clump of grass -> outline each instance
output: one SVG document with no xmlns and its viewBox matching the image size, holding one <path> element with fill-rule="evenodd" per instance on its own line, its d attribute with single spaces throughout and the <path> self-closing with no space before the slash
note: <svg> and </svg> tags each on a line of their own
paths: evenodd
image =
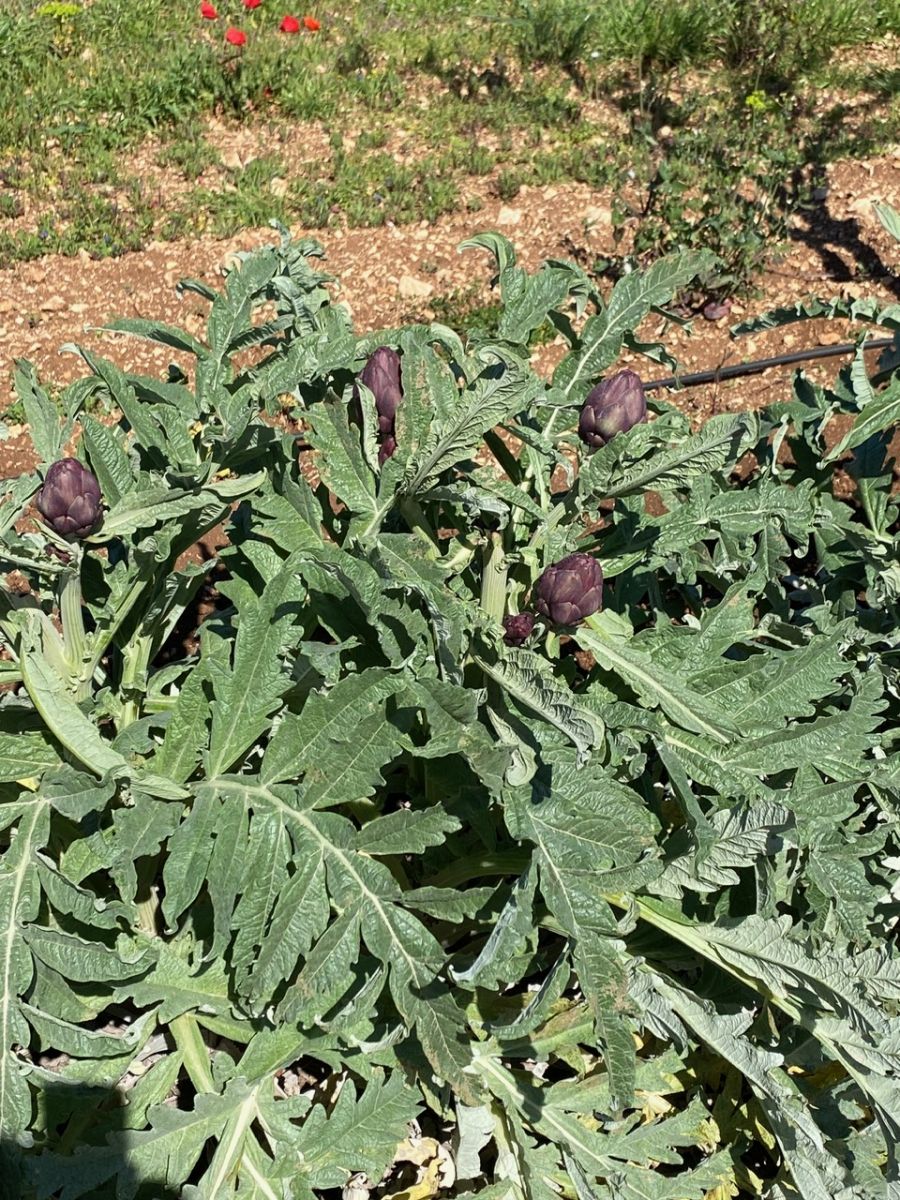
<svg viewBox="0 0 900 1200">
<path fill-rule="evenodd" d="M 179 133 L 162 147 L 158 156 L 159 165 L 166 167 L 173 167 L 180 171 L 186 180 L 194 182 L 209 168 L 219 162 L 218 154 L 202 135 L 190 126 Z"/>
</svg>

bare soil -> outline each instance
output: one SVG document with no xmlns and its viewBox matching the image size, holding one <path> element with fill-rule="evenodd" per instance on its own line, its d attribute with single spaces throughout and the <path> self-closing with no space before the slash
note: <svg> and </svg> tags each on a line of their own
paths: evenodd
<svg viewBox="0 0 900 1200">
<path fill-rule="evenodd" d="M 0 411 L 12 401 L 12 365 L 17 357 L 32 359 L 45 381 L 63 385 L 83 372 L 78 357 L 59 351 L 66 342 L 79 342 L 138 373 L 158 375 L 180 356 L 174 351 L 97 329 L 117 316 L 163 319 L 202 335 L 208 306 L 196 295 L 176 296 L 175 284 L 188 275 L 219 287 L 232 254 L 273 239 L 271 229 L 254 229 L 228 240 L 205 238 L 151 244 L 143 251 L 112 260 L 52 257 L 0 271 Z M 338 278 L 334 297 L 349 308 L 359 332 L 415 319 L 432 319 L 437 298 L 468 287 L 488 303 L 490 266 L 484 254 L 456 250 L 461 240 L 483 230 L 498 229 L 514 241 L 521 264 L 534 270 L 544 258 L 583 256 L 587 262 L 613 250 L 610 194 L 575 184 L 525 189 L 510 203 L 487 197 L 479 213 L 456 212 L 431 224 L 370 229 L 293 230 L 318 237 L 327 251 L 326 268 Z M 798 349 L 850 340 L 854 331 L 844 322 L 815 321 L 734 341 L 728 326 L 772 307 L 811 297 L 866 296 L 900 304 L 900 248 L 879 224 L 872 203 L 885 202 L 900 209 L 900 146 L 879 158 L 839 162 L 830 166 L 817 208 L 794 217 L 789 244 L 756 283 L 756 298 L 737 304 L 716 321 L 697 317 L 690 331 L 653 321 L 643 333 L 662 334 L 684 372 L 700 371 Z M 697 421 L 717 411 L 745 409 L 774 400 L 788 388 L 792 368 L 784 367 L 760 375 L 673 393 L 676 402 Z M 0 447 L 0 479 L 31 466 L 26 430 L 14 427 Z M 535 351 L 535 368 L 548 373 L 565 349 L 553 342 Z M 808 368 L 818 379 L 833 376 L 840 359 Z"/>
</svg>

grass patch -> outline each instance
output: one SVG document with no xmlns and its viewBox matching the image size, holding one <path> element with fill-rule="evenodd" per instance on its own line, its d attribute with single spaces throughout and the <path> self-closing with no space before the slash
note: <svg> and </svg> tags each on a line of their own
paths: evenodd
<svg viewBox="0 0 900 1200">
<path fill-rule="evenodd" d="M 219 162 L 219 155 L 202 135 L 195 128 L 187 127 L 183 132 L 178 134 L 162 147 L 157 159 L 159 166 L 174 168 L 188 181 L 196 181 L 206 170 Z"/>
<path fill-rule="evenodd" d="M 316 7 L 320 32 L 281 36 L 271 9 L 244 10 L 237 0 L 222 0 L 218 21 L 203 21 L 194 5 L 173 6 L 166 0 L 36 4 L 30 0 L 7 0 L 0 12 L 0 99 L 5 115 L 0 138 L 0 263 L 47 251 L 117 253 L 184 227 L 230 233 L 275 216 L 317 227 L 337 218 L 356 226 L 433 219 L 459 205 L 466 177 L 492 176 L 494 194 L 512 201 L 523 184 L 576 181 L 617 190 L 622 227 L 640 221 L 635 251 L 647 256 L 675 244 L 712 244 L 723 252 L 735 287 L 745 281 L 799 198 L 794 179 L 803 164 L 851 152 L 874 152 L 900 137 L 895 65 L 869 65 L 859 46 L 900 32 L 900 0 L 612 0 L 601 6 L 586 0 L 516 0 L 482 16 L 468 6 L 431 0 L 386 0 L 375 8 L 357 1 Z M 223 128 L 273 125 L 284 145 L 284 164 L 276 167 L 265 153 L 240 172 L 221 168 L 222 149 L 206 136 L 211 117 Z M 137 172 L 128 162 L 150 133 L 160 141 L 156 164 L 181 182 L 151 203 L 139 195 L 124 208 L 102 190 Z M 839 104 L 821 109 L 822 86 L 835 79 L 849 93 L 875 96 L 863 130 L 843 131 Z M 244 49 L 227 46 L 222 33 L 231 22 L 248 33 Z M 21 194 L 29 193 L 41 217 L 23 229 Z M 69 185 L 56 179 L 53 150 L 64 157 Z M 308 144 L 313 128 L 330 138 L 330 152 Z M 646 188 L 636 216 L 621 197 Z M 81 201 L 67 195 L 75 181 L 96 194 Z M 761 210 L 744 202 L 764 182 Z M 202 176 L 217 169 L 224 172 L 212 187 Z M 271 186 L 277 176 L 287 179 L 286 191 Z"/>
</svg>

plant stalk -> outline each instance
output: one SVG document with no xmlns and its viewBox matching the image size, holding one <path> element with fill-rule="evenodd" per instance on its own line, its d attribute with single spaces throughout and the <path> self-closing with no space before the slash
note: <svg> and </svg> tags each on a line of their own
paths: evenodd
<svg viewBox="0 0 900 1200">
<path fill-rule="evenodd" d="M 399 508 L 401 513 L 413 532 L 427 543 L 430 548 L 440 547 L 439 541 L 420 504 L 413 497 L 405 497 L 400 501 Z"/>
<path fill-rule="evenodd" d="M 146 892 L 145 898 L 138 901 L 137 906 L 138 913 L 137 920 L 138 928 L 147 935 L 154 937 L 158 936 L 157 919 L 160 905 L 157 893 L 153 886 L 159 864 L 158 855 L 148 859 L 140 859 L 137 865 L 137 895 Z"/>
<path fill-rule="evenodd" d="M 121 684 L 122 690 L 126 695 L 117 723 L 120 732 L 139 719 L 141 712 L 141 699 L 136 697 L 143 696 L 145 679 L 154 640 L 151 635 L 143 635 L 128 645 L 123 652 L 123 663 Z"/>
<path fill-rule="evenodd" d="M 137 580 L 117 609 L 109 626 L 101 631 L 97 630 L 91 640 L 91 655 L 83 664 L 79 680 L 79 693 L 76 698 L 83 699 L 82 690 L 89 694 L 90 682 L 110 644 L 124 621 L 140 597 L 147 585 L 147 580 Z"/>
<path fill-rule="evenodd" d="M 495 532 L 490 535 L 490 539 L 483 551 L 483 563 L 481 597 L 481 607 L 488 615 L 499 624 L 502 620 L 506 604 L 507 580 L 508 569 L 501 534 Z"/>
<path fill-rule="evenodd" d="M 193 1013 L 184 1013 L 170 1021 L 169 1027 L 177 1048 L 181 1052 L 185 1068 L 192 1083 L 198 1092 L 213 1093 L 217 1090 L 212 1075 L 208 1051 Z"/>
<path fill-rule="evenodd" d="M 212 1076 L 208 1051 L 193 1013 L 182 1013 L 168 1024 L 177 1048 L 181 1052 L 185 1068 L 192 1083 L 198 1092 L 212 1093 L 217 1090 Z M 140 873 L 139 888 L 142 878 L 148 887 L 148 897 L 138 903 L 138 925 L 141 930 L 151 936 L 157 936 L 157 914 L 159 907 L 158 897 L 150 882 L 155 876 L 158 864 L 157 858 L 152 858 L 148 868 Z"/>
<path fill-rule="evenodd" d="M 87 638 L 84 624 L 79 560 L 62 574 L 60 583 L 59 598 L 60 611 L 66 655 L 71 667 L 71 676 L 73 680 L 80 681 L 87 650 Z"/>
</svg>

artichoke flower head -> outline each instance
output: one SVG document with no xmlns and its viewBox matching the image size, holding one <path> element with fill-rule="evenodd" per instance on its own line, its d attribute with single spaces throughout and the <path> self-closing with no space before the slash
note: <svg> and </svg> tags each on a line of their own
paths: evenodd
<svg viewBox="0 0 900 1200">
<path fill-rule="evenodd" d="M 536 611 L 558 625 L 564 626 L 576 624 L 599 610 L 602 603 L 603 581 L 602 569 L 598 561 L 588 554 L 577 552 L 565 557 L 545 570 L 536 582 L 533 592 L 533 604 Z"/>
<path fill-rule="evenodd" d="M 617 434 L 626 432 L 635 425 L 647 419 L 647 408 L 643 385 L 639 376 L 633 371 L 625 369 L 605 379 L 589 393 L 581 409 L 578 428 L 581 439 L 592 448 L 600 448 Z"/>
<path fill-rule="evenodd" d="M 61 537 L 70 541 L 83 540 L 97 529 L 102 519 L 102 502 L 100 486 L 95 476 L 75 458 L 65 458 L 52 464 L 45 475 L 44 483 L 36 498 L 36 506 L 47 524 Z"/>
</svg>

